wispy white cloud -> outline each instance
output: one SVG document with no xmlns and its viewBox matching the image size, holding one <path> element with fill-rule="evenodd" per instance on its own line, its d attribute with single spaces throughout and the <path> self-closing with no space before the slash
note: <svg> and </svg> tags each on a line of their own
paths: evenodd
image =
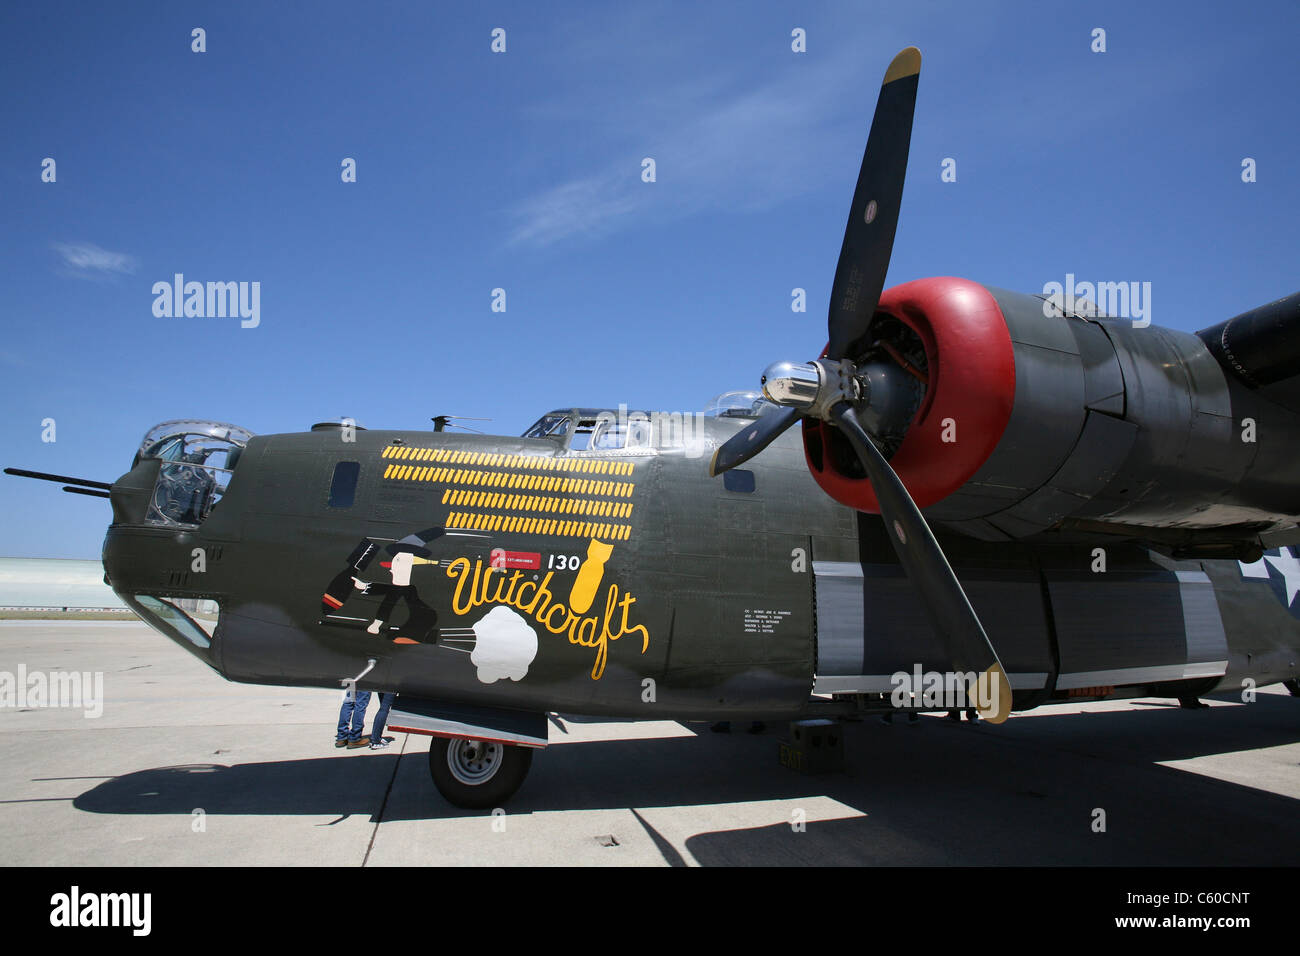
<svg viewBox="0 0 1300 956">
<path fill-rule="evenodd" d="M 643 185 L 636 176 L 607 170 L 602 174 L 567 182 L 527 199 L 516 208 L 517 224 L 512 234 L 512 242 L 547 244 L 570 236 L 602 233 L 609 223 L 633 212 L 644 201 L 635 195 L 633 183 Z"/>
<path fill-rule="evenodd" d="M 64 265 L 75 275 L 90 277 L 120 273 L 125 274 L 133 273 L 138 265 L 135 258 L 125 253 L 110 251 L 92 243 L 68 243 L 57 242 L 52 245 L 60 256 Z"/>
<path fill-rule="evenodd" d="M 678 218 L 713 209 L 763 209 L 821 186 L 839 173 L 843 156 L 861 157 L 879 80 L 863 86 L 863 57 L 845 56 L 809 64 L 791 56 L 792 65 L 758 84 L 694 80 L 669 90 L 649 90 L 638 102 L 624 103 L 616 110 L 628 119 L 618 147 L 607 146 L 605 157 L 577 175 L 524 199 L 510 211 L 515 221 L 510 241 L 544 246 L 572 237 L 601 235 L 646 223 Z M 656 183 L 641 181 L 641 161 L 646 155 L 656 160 Z M 848 178 L 844 187 L 851 191 L 854 179 Z"/>
</svg>

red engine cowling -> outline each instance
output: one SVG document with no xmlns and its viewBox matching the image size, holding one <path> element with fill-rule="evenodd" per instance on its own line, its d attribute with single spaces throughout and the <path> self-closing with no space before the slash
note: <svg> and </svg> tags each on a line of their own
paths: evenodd
<svg viewBox="0 0 1300 956">
<path fill-rule="evenodd" d="M 889 461 L 920 508 L 930 506 L 956 491 L 984 465 L 1001 439 L 1012 413 L 1016 386 L 1015 356 L 1006 320 L 993 296 L 979 283 L 951 276 L 915 280 L 884 291 L 876 310 L 902 322 L 922 340 L 928 365 L 926 392 L 901 444 Z M 839 503 L 867 513 L 880 513 L 877 499 L 869 480 L 840 471 L 832 443 L 845 441 L 836 429 L 817 419 L 803 418 L 803 438 L 810 471 L 823 490 Z"/>
</svg>

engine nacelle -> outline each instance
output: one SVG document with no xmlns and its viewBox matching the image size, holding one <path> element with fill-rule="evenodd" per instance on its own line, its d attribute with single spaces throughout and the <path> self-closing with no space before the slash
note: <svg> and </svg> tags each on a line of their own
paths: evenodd
<svg viewBox="0 0 1300 956">
<path fill-rule="evenodd" d="M 968 280 L 946 277 L 912 281 L 886 291 L 855 358 L 883 349 L 925 379 L 924 396 L 898 441 L 884 449 L 899 476 L 930 519 L 975 537 L 991 540 L 1022 539 L 1053 529 L 1079 528 L 1087 530 L 1168 529 L 1173 534 L 1216 528 L 1229 541 L 1294 527 L 1300 503 L 1300 418 L 1229 375 L 1198 336 L 1119 319 L 1065 313 L 1042 297 L 988 288 Z M 825 422 L 804 419 L 804 440 L 809 466 L 819 485 L 838 502 L 865 512 L 878 513 L 877 499 L 846 439 Z"/>
</svg>

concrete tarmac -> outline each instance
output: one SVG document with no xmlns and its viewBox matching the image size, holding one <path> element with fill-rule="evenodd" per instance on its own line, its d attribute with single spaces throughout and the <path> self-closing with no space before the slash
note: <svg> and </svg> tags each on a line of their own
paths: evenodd
<svg viewBox="0 0 1300 956">
<path fill-rule="evenodd" d="M 103 674 L 103 710 L 0 700 L 0 860 L 9 865 L 735 865 L 1293 865 L 1300 835 L 1300 702 L 1278 687 L 1262 690 L 1253 704 L 1225 696 L 1194 712 L 1166 699 L 1039 708 L 996 727 L 925 716 L 918 723 L 866 721 L 845 724 L 846 770 L 809 776 L 779 766 L 777 742 L 786 727 L 751 736 L 738 721 L 732 734 L 712 734 L 705 724 L 554 717 L 549 748 L 536 753 L 529 776 L 502 816 L 452 807 L 437 793 L 427 770 L 428 738 L 398 733 L 388 751 L 334 749 L 340 691 L 233 685 L 140 623 L 0 621 L 0 675 L 80 671 Z"/>
</svg>

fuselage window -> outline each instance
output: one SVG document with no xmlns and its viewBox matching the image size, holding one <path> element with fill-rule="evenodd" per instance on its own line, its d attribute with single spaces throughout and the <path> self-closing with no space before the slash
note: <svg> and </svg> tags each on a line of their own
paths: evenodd
<svg viewBox="0 0 1300 956">
<path fill-rule="evenodd" d="M 741 493 L 753 493 L 756 487 L 755 476 L 752 471 L 740 469 L 732 469 L 723 473 L 724 486 L 727 491 Z"/>
<path fill-rule="evenodd" d="M 354 502 L 360 468 L 359 462 L 351 461 L 342 461 L 337 463 L 334 469 L 328 504 L 334 508 L 344 508 L 351 507 Z"/>
</svg>

